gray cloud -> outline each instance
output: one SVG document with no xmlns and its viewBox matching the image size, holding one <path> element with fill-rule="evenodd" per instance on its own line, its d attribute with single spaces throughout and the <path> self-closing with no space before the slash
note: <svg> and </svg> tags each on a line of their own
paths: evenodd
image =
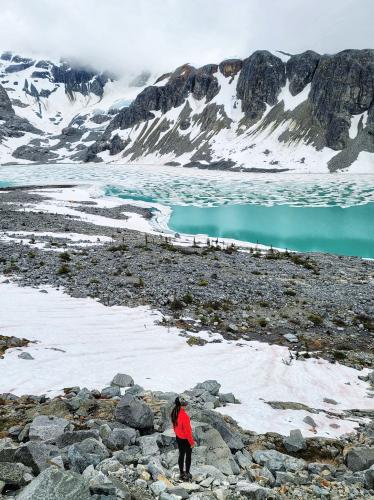
<svg viewBox="0 0 374 500">
<path fill-rule="evenodd" d="M 227 57 L 245 57 L 257 49 L 282 50 L 295 53 L 308 49 L 313 49 L 321 53 L 331 53 L 348 48 L 370 48 L 374 46 L 372 23 L 374 16 L 374 0 L 254 0 L 1 0 L 0 35 L 0 48 L 49 58 L 72 57 L 97 67 L 123 72 L 135 72 L 147 67 L 154 71 L 167 71 L 187 62 L 197 65 L 213 62 L 218 62 Z"/>
</svg>

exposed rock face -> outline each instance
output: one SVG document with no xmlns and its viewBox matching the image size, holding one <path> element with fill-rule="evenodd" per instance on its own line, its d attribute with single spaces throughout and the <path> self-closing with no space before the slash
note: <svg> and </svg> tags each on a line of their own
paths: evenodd
<svg viewBox="0 0 374 500">
<path fill-rule="evenodd" d="M 83 68 L 72 68 L 69 64 L 65 63 L 60 66 L 52 65 L 51 70 L 51 74 L 55 82 L 65 84 L 65 90 L 69 95 L 73 96 L 73 92 L 79 92 L 86 96 L 90 92 L 91 92 L 98 96 L 102 96 L 103 94 L 105 83 L 109 80 L 109 76 L 106 74 L 97 74 L 95 71 Z"/>
<path fill-rule="evenodd" d="M 341 149 L 345 147 L 349 139 L 350 115 L 362 113 L 372 107 L 374 92 L 374 50 L 346 50 L 332 56 L 324 56 L 319 62 L 311 83 L 310 99 L 314 116 L 326 130 L 326 145 L 334 149 Z"/>
<path fill-rule="evenodd" d="M 18 147 L 14 152 L 13 155 L 16 158 L 28 160 L 36 162 L 47 162 L 50 160 L 59 158 L 57 154 L 50 151 L 50 149 L 45 147 L 36 147 L 26 145 Z"/>
<path fill-rule="evenodd" d="M 168 82 L 163 86 L 150 86 L 143 90 L 129 107 L 124 109 L 118 113 L 109 125 L 107 129 L 106 134 L 118 128 L 125 129 L 132 127 L 138 123 L 144 121 L 154 118 L 152 111 L 160 111 L 164 114 L 173 108 L 180 106 L 191 92 L 196 99 L 200 100 L 206 97 L 207 101 L 211 100 L 219 91 L 217 79 L 214 75 L 217 71 L 217 65 L 208 65 L 201 68 L 197 69 L 189 65 L 185 65 L 178 68 L 169 78 Z"/>
<path fill-rule="evenodd" d="M 15 114 L 9 97 L 6 91 L 2 85 L 0 85 L 0 120 L 6 120 L 11 116 Z"/>
<path fill-rule="evenodd" d="M 313 51 L 306 51 L 304 53 L 292 56 L 286 63 L 286 75 L 290 83 L 289 88 L 292 95 L 296 95 L 304 89 L 306 85 L 311 82 L 321 57 L 320 55 Z"/>
<path fill-rule="evenodd" d="M 226 77 L 232 77 L 234 76 L 241 70 L 242 66 L 242 60 L 238 59 L 229 59 L 222 61 L 219 65 L 219 69 L 222 74 Z"/>
<path fill-rule="evenodd" d="M 256 51 L 248 58 L 243 61 L 243 66 L 238 80 L 237 89 L 237 96 L 241 101 L 242 109 L 249 118 L 256 120 L 262 115 L 266 108 L 266 104 L 272 105 L 276 104 L 278 95 L 286 80 L 285 73 L 285 67 L 281 59 L 266 51 Z"/>
<path fill-rule="evenodd" d="M 0 84 L 0 118 L 4 123 L 0 124 L 0 140 L 2 136 L 9 137 L 22 137 L 26 131 L 35 134 L 42 133 L 32 125 L 27 119 L 17 116 L 12 106 L 12 104 L 8 94 L 4 87 Z"/>
</svg>

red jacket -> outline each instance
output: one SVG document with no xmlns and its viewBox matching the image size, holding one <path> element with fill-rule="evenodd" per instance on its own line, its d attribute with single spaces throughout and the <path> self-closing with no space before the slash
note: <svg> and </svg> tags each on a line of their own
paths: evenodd
<svg viewBox="0 0 374 500">
<path fill-rule="evenodd" d="M 174 431 L 177 437 L 181 439 L 187 439 L 192 447 L 195 444 L 192 433 L 191 423 L 190 422 L 190 418 L 183 408 L 181 408 L 178 415 L 177 424 L 174 426 L 173 424 Z"/>
</svg>

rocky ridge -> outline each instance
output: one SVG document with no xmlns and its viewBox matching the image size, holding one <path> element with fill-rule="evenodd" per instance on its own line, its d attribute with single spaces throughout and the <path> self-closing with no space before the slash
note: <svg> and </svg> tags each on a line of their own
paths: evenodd
<svg viewBox="0 0 374 500">
<path fill-rule="evenodd" d="M 168 500 L 188 499 L 192 500 L 277 499 L 314 499 L 318 498 L 347 499 L 374 498 L 374 439 L 372 423 L 362 424 L 359 433 L 345 436 L 340 439 L 304 438 L 296 428 L 287 438 L 274 434 L 258 435 L 241 429 L 233 420 L 214 411 L 215 407 L 238 403 L 233 394 L 220 394 L 220 384 L 214 380 L 205 381 L 183 392 L 188 403 L 196 446 L 193 451 L 192 482 L 181 482 L 178 477 L 178 454 L 175 438 L 170 426 L 170 413 L 176 394 L 148 391 L 135 384 L 130 375 L 120 373 L 115 376 L 109 386 L 100 391 L 77 387 L 64 388 L 62 396 L 52 399 L 41 396 L 2 394 L 0 400 L 0 498 L 14 497 L 27 500 L 104 499 L 149 500 L 153 499 Z"/>
<path fill-rule="evenodd" d="M 170 73 L 161 76 L 149 85 L 150 75 L 145 73 L 121 90 L 124 103 L 114 108 L 110 95 L 113 77 L 83 68 L 75 68 L 65 63 L 56 64 L 46 61 L 35 61 L 6 53 L 1 56 L 2 70 L 0 82 L 0 109 L 5 106 L 14 117 L 3 125 L 3 145 L 7 143 L 10 128 L 23 137 L 6 157 L 7 161 L 42 162 L 72 161 L 76 162 L 153 163 L 200 166 L 204 168 L 254 169 L 258 171 L 321 171 L 346 169 L 353 164 L 370 164 L 374 150 L 374 50 L 347 50 L 331 55 L 322 55 L 309 51 L 291 56 L 259 50 L 243 60 L 231 59 L 197 68 L 186 63 Z M 66 102 L 74 103 L 74 113 L 65 109 L 68 104 L 52 104 L 62 90 Z M 16 118 L 14 108 L 27 118 Z M 50 108 L 56 111 L 55 115 L 47 116 Z M 11 84 L 10 75 L 19 78 Z M 49 125 L 40 118 L 45 115 Z"/>
</svg>

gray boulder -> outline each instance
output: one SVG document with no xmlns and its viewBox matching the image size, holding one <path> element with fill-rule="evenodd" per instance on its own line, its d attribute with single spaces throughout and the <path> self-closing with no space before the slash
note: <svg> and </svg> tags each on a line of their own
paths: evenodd
<svg viewBox="0 0 374 500">
<path fill-rule="evenodd" d="M 193 388 L 196 389 L 200 389 L 209 393 L 214 396 L 218 396 L 219 390 L 221 386 L 216 380 L 208 380 L 201 383 L 199 383 Z"/>
<path fill-rule="evenodd" d="M 21 463 L 1 462 L 0 465 L 0 481 L 4 482 L 6 485 L 16 487 L 18 488 L 26 484 L 30 481 L 32 477 L 29 473 L 27 468 Z"/>
<path fill-rule="evenodd" d="M 135 396 L 143 392 L 144 390 L 145 389 L 141 386 L 137 384 L 134 385 L 125 390 L 125 394 L 130 394 Z"/>
<path fill-rule="evenodd" d="M 67 419 L 51 416 L 40 415 L 40 416 L 35 417 L 33 421 L 30 426 L 29 433 L 29 440 L 54 442 L 70 427 L 70 423 Z"/>
<path fill-rule="evenodd" d="M 154 435 L 146 436 L 142 436 L 138 439 L 139 445 L 141 449 L 142 455 L 145 456 L 159 455 L 160 452 L 158 444 L 159 439 L 159 435 L 157 434 L 152 434 Z"/>
<path fill-rule="evenodd" d="M 102 390 L 101 393 L 101 397 L 103 398 L 107 398 L 109 399 L 115 397 L 120 397 L 121 395 L 120 387 L 118 386 L 110 386 L 112 387 L 107 387 Z"/>
<path fill-rule="evenodd" d="M 0 439 L 0 462 L 11 462 L 15 461 L 15 455 L 17 448 L 17 447 L 10 438 L 3 438 L 5 439 Z"/>
<path fill-rule="evenodd" d="M 128 427 L 126 428 L 116 428 L 111 431 L 108 436 L 104 441 L 106 446 L 111 450 L 122 450 L 130 444 L 134 444 L 136 439 L 137 433 L 133 428 Z"/>
<path fill-rule="evenodd" d="M 299 485 L 308 484 L 310 480 L 309 479 L 308 473 L 306 471 L 302 471 L 298 473 L 294 473 L 283 471 L 280 471 L 276 472 L 276 484 L 279 485 L 286 484 L 290 484 Z"/>
<path fill-rule="evenodd" d="M 193 422 L 193 430 L 194 436 L 198 445 L 206 447 L 206 464 L 215 466 L 215 467 L 226 475 L 238 474 L 240 470 L 233 458 L 230 449 L 222 438 L 218 431 L 207 424 Z"/>
<path fill-rule="evenodd" d="M 82 477 L 74 472 L 70 471 L 64 471 L 55 467 L 51 467 L 45 470 L 24 489 L 17 497 L 20 500 L 90 500 L 91 497 L 88 485 Z"/>
<path fill-rule="evenodd" d="M 15 455 L 15 460 L 22 463 L 27 466 L 32 468 L 33 474 L 38 474 L 42 471 L 46 469 L 51 465 L 50 462 L 53 458 L 59 455 L 60 451 L 56 446 L 51 445 L 44 443 L 30 441 L 18 448 Z"/>
<path fill-rule="evenodd" d="M 249 469 L 253 464 L 252 455 L 245 449 L 241 451 L 237 451 L 235 454 L 235 459 L 239 466 L 243 469 Z"/>
<path fill-rule="evenodd" d="M 196 408 L 190 408 L 189 412 L 191 419 L 196 420 L 194 421 L 204 422 L 208 424 L 218 431 L 223 439 L 230 449 L 234 451 L 243 449 L 244 447 L 243 441 L 238 433 L 231 430 L 227 423 L 222 415 L 213 411 L 203 409 L 203 410 Z M 167 413 L 164 418 L 166 418 L 170 421 L 169 413 Z"/>
<path fill-rule="evenodd" d="M 294 429 L 296 430 L 291 430 L 290 433 L 289 437 L 286 437 L 283 439 L 283 443 L 285 447 L 288 452 L 297 452 L 306 449 L 306 442 L 302 435 L 301 431 L 298 429 Z"/>
<path fill-rule="evenodd" d="M 275 483 L 275 478 L 273 474 L 265 467 L 255 467 L 254 465 L 254 467 L 248 470 L 248 478 L 250 478 L 253 482 L 257 482 L 263 486 L 269 486 L 273 487 Z"/>
<path fill-rule="evenodd" d="M 223 403 L 233 404 L 237 403 L 237 401 L 234 395 L 235 394 L 229 393 L 221 393 L 223 394 L 219 394 L 219 401 Z"/>
<path fill-rule="evenodd" d="M 89 465 L 97 466 L 100 462 L 109 457 L 109 453 L 105 446 L 94 438 L 89 438 L 79 443 L 71 445 L 68 449 L 68 460 L 72 470 L 82 473 Z"/>
<path fill-rule="evenodd" d="M 81 442 L 88 438 L 92 438 L 97 439 L 99 438 L 99 431 L 95 429 L 86 430 L 68 431 L 65 432 L 56 439 L 56 444 L 59 448 L 63 448 L 71 445 L 77 443 Z"/>
<path fill-rule="evenodd" d="M 130 465 L 130 464 L 140 460 L 141 456 L 141 451 L 139 447 L 137 446 L 130 446 L 124 450 L 117 451 L 113 453 L 113 455 L 121 464 L 125 466 Z"/>
<path fill-rule="evenodd" d="M 278 494 L 272 490 L 258 485 L 254 483 L 250 483 L 245 481 L 239 481 L 236 486 L 237 492 L 244 497 L 255 500 L 273 500 L 279 498 Z"/>
<path fill-rule="evenodd" d="M 32 360 L 34 359 L 30 353 L 26 352 L 23 352 L 18 355 L 18 358 L 26 360 Z"/>
<path fill-rule="evenodd" d="M 286 471 L 295 472 L 299 470 L 303 470 L 306 466 L 306 462 L 304 460 L 292 457 L 281 453 L 275 450 L 259 450 L 253 453 L 253 457 L 255 462 L 268 468 L 273 474 L 277 471 Z"/>
<path fill-rule="evenodd" d="M 364 476 L 365 485 L 367 489 L 374 489 L 374 465 L 372 465 L 369 469 L 365 471 Z"/>
<path fill-rule="evenodd" d="M 130 427 L 141 430 L 152 429 L 154 422 L 154 415 L 150 408 L 142 401 L 130 394 L 125 394 L 119 402 L 115 411 L 115 419 L 120 422 Z"/>
<path fill-rule="evenodd" d="M 355 472 L 365 470 L 370 468 L 374 463 L 374 447 L 356 447 L 348 451 L 345 458 L 346 464 L 349 469 Z"/>
</svg>

